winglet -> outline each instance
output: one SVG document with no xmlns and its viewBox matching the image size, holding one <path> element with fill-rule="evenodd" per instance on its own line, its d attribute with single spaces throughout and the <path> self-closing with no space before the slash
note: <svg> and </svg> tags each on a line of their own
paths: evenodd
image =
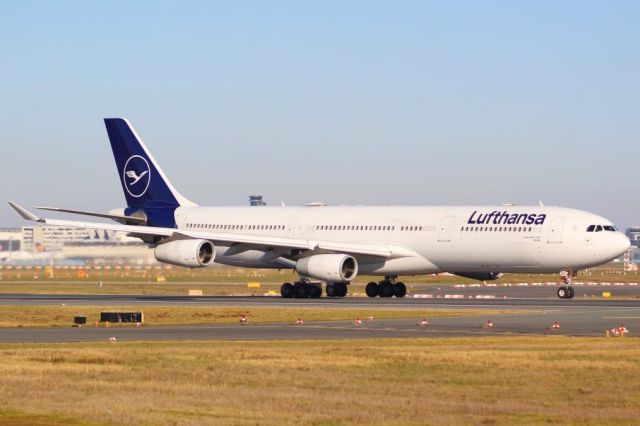
<svg viewBox="0 0 640 426">
<path fill-rule="evenodd" d="M 12 202 L 8 202 L 11 207 L 23 218 L 27 220 L 39 222 L 44 222 L 44 219 L 41 218 L 35 215 L 26 209 L 22 207 L 16 203 Z"/>
</svg>

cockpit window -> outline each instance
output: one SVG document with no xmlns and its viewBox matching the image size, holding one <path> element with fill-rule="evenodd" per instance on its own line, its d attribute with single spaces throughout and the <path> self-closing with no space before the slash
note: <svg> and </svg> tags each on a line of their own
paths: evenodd
<svg viewBox="0 0 640 426">
<path fill-rule="evenodd" d="M 600 232 L 604 230 L 604 231 L 613 232 L 617 232 L 617 229 L 612 225 L 589 225 L 587 228 L 586 232 Z"/>
</svg>

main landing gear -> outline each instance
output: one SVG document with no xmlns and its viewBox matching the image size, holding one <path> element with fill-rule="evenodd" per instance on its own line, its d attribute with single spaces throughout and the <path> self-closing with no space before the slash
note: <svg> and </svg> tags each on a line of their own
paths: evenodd
<svg viewBox="0 0 640 426">
<path fill-rule="evenodd" d="M 396 281 L 397 277 L 395 276 L 386 276 L 385 279 L 377 283 L 373 282 L 368 283 L 365 289 L 367 296 L 372 297 L 394 297 L 392 296 L 400 297 L 404 297 L 406 294 L 406 287 L 404 283 Z"/>
<path fill-rule="evenodd" d="M 562 286 L 557 290 L 557 294 L 559 298 L 564 299 L 571 299 L 575 296 L 574 288 L 570 286 L 571 282 L 571 275 L 565 271 L 561 271 L 560 276 L 563 282 Z"/>
<path fill-rule="evenodd" d="M 281 293 L 282 297 L 287 298 L 320 298 L 322 294 L 322 286 L 318 283 L 312 283 L 307 279 L 301 279 L 300 281 L 293 283 L 284 283 L 281 287 Z M 346 295 L 346 289 L 345 292 Z"/>
<path fill-rule="evenodd" d="M 345 297 L 347 293 L 347 284 L 345 283 L 327 283 L 326 289 L 326 293 L 328 297 Z"/>
</svg>

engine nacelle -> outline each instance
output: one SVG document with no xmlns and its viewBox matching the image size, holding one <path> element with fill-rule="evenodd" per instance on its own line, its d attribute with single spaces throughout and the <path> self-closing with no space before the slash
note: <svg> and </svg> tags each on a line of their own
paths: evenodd
<svg viewBox="0 0 640 426">
<path fill-rule="evenodd" d="M 498 279 L 502 277 L 504 273 L 486 272 L 453 272 L 455 275 L 476 280 L 483 281 L 489 281 Z"/>
<path fill-rule="evenodd" d="M 352 280 L 356 277 L 358 270 L 358 264 L 356 259 L 351 256 L 343 254 L 317 254 L 298 260 L 296 264 L 296 271 L 303 276 L 331 282 L 348 282 Z"/>
<path fill-rule="evenodd" d="M 214 262 L 215 256 L 215 250 L 214 246 L 210 241 L 190 239 L 188 240 L 177 240 L 168 242 L 157 246 L 154 251 L 155 257 L 158 261 L 184 267 L 193 268 L 210 266 Z"/>
</svg>

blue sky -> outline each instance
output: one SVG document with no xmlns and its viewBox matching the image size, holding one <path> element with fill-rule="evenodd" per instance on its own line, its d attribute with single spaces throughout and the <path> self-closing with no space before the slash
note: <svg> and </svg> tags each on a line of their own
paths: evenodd
<svg viewBox="0 0 640 426">
<path fill-rule="evenodd" d="M 262 193 L 270 204 L 324 201 L 333 204 L 483 204 L 502 203 L 563 205 L 597 212 L 624 226 L 640 223 L 639 187 L 636 168 L 640 130 L 640 2 L 534 1 L 530 2 L 324 1 L 148 2 L 14 1 L 0 4 L 0 128 L 2 200 L 105 211 L 125 203 L 101 118 L 124 115 L 130 119 L 176 187 L 188 197 L 203 205 L 244 205 L 249 193 Z M 0 209 L 0 226 L 14 226 L 22 223 L 8 207 Z"/>
</svg>

